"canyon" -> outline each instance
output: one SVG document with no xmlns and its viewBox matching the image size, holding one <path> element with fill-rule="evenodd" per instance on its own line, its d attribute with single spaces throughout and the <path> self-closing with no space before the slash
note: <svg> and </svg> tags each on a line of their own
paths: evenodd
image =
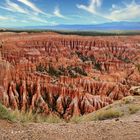
<svg viewBox="0 0 140 140">
<path fill-rule="evenodd" d="M 54 114 L 66 120 L 68 120 L 74 116 L 81 116 L 98 110 L 112 103 L 117 100 L 120 100 L 124 97 L 131 95 L 140 94 L 136 91 L 137 87 L 140 87 L 140 36 L 137 35 L 133 36 L 98 36 L 94 37 L 86 36 L 87 37 L 72 35 L 61 35 L 53 32 L 47 33 L 43 33 L 14 33 L 0 34 L 0 101 L 4 106 L 13 110 L 19 110 L 22 112 L 28 112 L 40 114 L 46 116 L 50 114 Z"/>
</svg>

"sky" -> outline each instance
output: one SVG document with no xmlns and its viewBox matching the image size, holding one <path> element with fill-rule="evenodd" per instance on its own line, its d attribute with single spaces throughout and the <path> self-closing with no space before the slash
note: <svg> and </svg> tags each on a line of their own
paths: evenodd
<svg viewBox="0 0 140 140">
<path fill-rule="evenodd" d="M 34 26 L 51 26 L 63 24 L 97 24 L 109 22 L 129 21 L 134 22 L 140 22 L 140 0 L 0 0 L 0 27 L 13 27 Z"/>
</svg>

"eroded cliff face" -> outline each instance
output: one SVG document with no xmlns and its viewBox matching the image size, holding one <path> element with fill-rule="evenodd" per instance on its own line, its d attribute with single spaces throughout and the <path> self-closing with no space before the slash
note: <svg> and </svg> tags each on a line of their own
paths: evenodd
<svg viewBox="0 0 140 140">
<path fill-rule="evenodd" d="M 43 33 L 41 34 L 14 34 L 6 36 L 0 36 L 0 53 L 1 51 L 0 60 L 0 101 L 7 107 L 13 109 L 18 109 L 24 112 L 30 112 L 48 115 L 52 112 L 65 119 L 69 119 L 73 116 L 78 115 L 83 115 L 92 112 L 112 103 L 114 100 L 118 100 L 134 93 L 130 90 L 134 86 L 140 86 L 140 36 L 118 37 L 90 37 L 70 36 L 66 36 L 54 34 L 47 34 Z"/>
</svg>

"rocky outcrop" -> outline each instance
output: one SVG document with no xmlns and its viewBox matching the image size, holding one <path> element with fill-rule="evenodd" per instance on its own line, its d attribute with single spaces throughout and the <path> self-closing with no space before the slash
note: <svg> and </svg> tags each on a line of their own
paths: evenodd
<svg viewBox="0 0 140 140">
<path fill-rule="evenodd" d="M 45 34 L 16 34 L 8 35 L 7 38 L 1 36 L 0 53 L 1 51 L 0 60 L 0 102 L 6 106 L 13 109 L 13 110 L 18 109 L 24 112 L 32 112 L 47 115 L 53 112 L 67 120 L 74 116 L 90 113 L 112 103 L 114 100 L 118 100 L 137 91 L 135 88 L 132 93 L 131 86 L 139 86 L 140 81 L 139 66 L 140 61 L 139 37 L 129 37 L 129 41 L 127 37 L 90 37 L 70 36 L 66 36 L 55 34 Z"/>
</svg>

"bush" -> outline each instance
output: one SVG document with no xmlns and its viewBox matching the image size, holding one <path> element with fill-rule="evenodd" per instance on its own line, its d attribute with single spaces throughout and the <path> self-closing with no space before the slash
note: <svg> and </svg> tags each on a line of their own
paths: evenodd
<svg viewBox="0 0 140 140">
<path fill-rule="evenodd" d="M 133 102 L 134 101 L 134 97 L 132 96 L 128 96 L 124 98 L 121 100 L 125 103 L 123 104 L 128 104 Z"/>
<path fill-rule="evenodd" d="M 87 76 L 87 74 L 84 70 L 83 68 L 76 66 L 78 67 L 68 66 L 66 70 L 67 70 L 69 74 L 72 78 L 76 78 L 78 75 L 79 74 L 80 75 Z"/>
<path fill-rule="evenodd" d="M 41 124 L 41 122 L 52 123 L 60 123 L 64 121 L 61 119 L 56 115 L 53 115 L 51 114 L 47 116 L 42 116 L 38 115 L 36 118 L 36 122 L 40 122 Z"/>
<path fill-rule="evenodd" d="M 40 64 L 36 67 L 36 71 L 40 72 L 43 73 L 41 72 L 46 72 L 46 68 Z"/>
<path fill-rule="evenodd" d="M 35 114 L 28 112 L 25 113 L 18 110 L 13 110 L 15 111 L 9 110 L 0 103 L 0 119 L 7 120 L 14 122 L 20 122 L 24 123 L 35 122 L 40 123 L 44 122 L 51 123 L 59 123 L 64 121 L 58 117 L 59 116 L 53 115 L 44 116 L 36 114 Z"/>
<path fill-rule="evenodd" d="M 81 122 L 81 117 L 79 116 L 73 116 L 70 120 L 70 122 L 75 123 L 76 123 L 76 124 Z"/>
<path fill-rule="evenodd" d="M 111 108 L 107 110 L 100 110 L 95 116 L 95 120 L 102 120 L 115 118 L 120 117 L 123 115 L 122 111 L 118 110 L 120 109 L 115 109 Z"/>
<path fill-rule="evenodd" d="M 127 57 L 123 58 L 122 56 L 118 56 L 117 58 L 125 63 L 130 63 L 132 61 Z"/>
<path fill-rule="evenodd" d="M 83 62 L 88 61 L 89 61 L 89 59 L 86 55 L 85 57 L 81 52 L 76 52 L 76 53 L 78 56 Z"/>
<path fill-rule="evenodd" d="M 140 105 L 132 104 L 133 105 L 129 105 L 129 110 L 130 114 L 133 114 L 139 111 L 140 109 Z"/>
<path fill-rule="evenodd" d="M 23 123 L 28 122 L 33 122 L 40 123 L 44 122 L 51 123 L 59 123 L 63 121 L 63 120 L 58 117 L 59 116 L 54 115 L 42 116 L 44 115 L 35 114 L 28 112 L 24 113 L 19 111 L 20 110 L 16 110 L 12 112 L 12 116 L 17 119 L 16 120 L 16 121 L 23 122 Z"/>
<path fill-rule="evenodd" d="M 54 67 L 50 66 L 48 70 L 47 71 L 47 72 L 49 75 L 58 77 L 62 74 L 61 73 L 60 71 L 55 69 Z"/>
<path fill-rule="evenodd" d="M 0 102 L 0 119 L 4 119 L 12 121 L 14 120 L 14 118 L 10 113 L 6 107 L 4 107 Z"/>
<path fill-rule="evenodd" d="M 101 64 L 98 62 L 96 62 L 94 66 L 95 69 L 101 71 L 102 71 Z"/>
<path fill-rule="evenodd" d="M 84 71 L 85 70 L 79 67 L 75 67 L 74 70 L 75 72 L 81 75 L 86 76 L 87 76 L 87 73 Z"/>
<path fill-rule="evenodd" d="M 26 122 L 35 122 L 36 120 L 36 115 L 28 112 L 26 113 L 21 112 L 18 110 L 14 110 L 16 111 L 12 111 L 11 114 L 15 119 L 16 121 L 23 122 L 23 123 Z"/>
</svg>

